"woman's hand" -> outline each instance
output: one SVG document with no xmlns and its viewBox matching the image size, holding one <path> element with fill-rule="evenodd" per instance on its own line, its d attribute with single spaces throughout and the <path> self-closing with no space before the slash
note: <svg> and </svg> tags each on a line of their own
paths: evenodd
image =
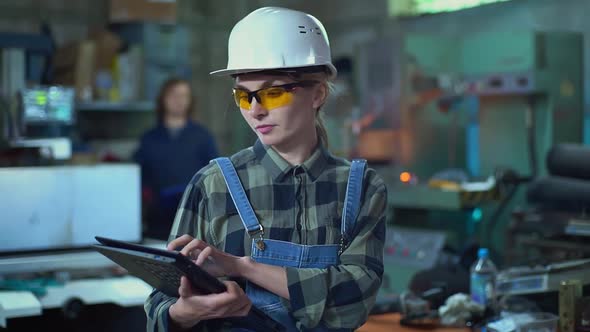
<svg viewBox="0 0 590 332">
<path fill-rule="evenodd" d="M 185 246 L 180 252 L 184 255 L 189 257 L 198 265 L 204 268 L 206 271 L 215 276 L 241 277 L 246 279 L 285 299 L 290 299 L 288 284 L 285 268 L 283 267 L 257 263 L 249 257 L 239 257 L 228 254 L 209 245 L 203 241 L 195 239 L 188 235 L 184 235 L 170 242 L 168 246 L 168 250 L 173 250 L 178 247 Z"/>
<path fill-rule="evenodd" d="M 172 251 L 175 248 L 184 246 L 180 253 L 190 258 L 196 265 L 200 266 L 213 276 L 220 277 L 241 277 L 243 266 L 248 263 L 249 257 L 240 257 L 228 254 L 209 245 L 205 242 L 194 238 L 186 234 L 170 242 L 167 248 Z"/>
<path fill-rule="evenodd" d="M 183 276 L 181 282 L 179 289 L 180 298 L 169 308 L 169 315 L 173 322 L 179 327 L 183 329 L 189 329 L 203 320 L 219 318 L 236 317 L 246 316 L 250 310 L 252 304 L 248 297 L 240 287 L 235 282 L 229 281 L 224 282 L 227 288 L 226 292 L 218 294 L 200 295 L 194 290 L 187 278 Z"/>
</svg>

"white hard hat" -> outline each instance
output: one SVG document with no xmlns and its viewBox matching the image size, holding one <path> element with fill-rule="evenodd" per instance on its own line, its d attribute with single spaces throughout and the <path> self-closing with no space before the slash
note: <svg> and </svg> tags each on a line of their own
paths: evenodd
<svg viewBox="0 0 590 332">
<path fill-rule="evenodd" d="M 212 75 L 231 75 L 266 70 L 281 70 L 279 69 L 325 66 L 328 70 L 330 78 L 334 78 L 338 72 L 331 61 L 331 53 L 327 34 L 321 22 L 313 16 L 302 12 L 284 8 L 274 7 L 266 7 L 255 10 L 245 17 L 235 25 L 230 34 L 228 46 L 228 61 L 227 68 L 211 72 Z"/>
</svg>

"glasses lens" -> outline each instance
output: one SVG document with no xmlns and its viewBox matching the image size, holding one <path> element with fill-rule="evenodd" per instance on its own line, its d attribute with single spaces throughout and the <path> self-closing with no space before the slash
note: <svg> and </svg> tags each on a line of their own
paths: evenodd
<svg viewBox="0 0 590 332">
<path fill-rule="evenodd" d="M 248 93 L 244 91 L 236 89 L 234 89 L 233 92 L 236 105 L 242 109 L 250 110 L 251 105 L 248 99 Z"/>
<path fill-rule="evenodd" d="M 260 97 L 262 106 L 267 110 L 269 110 L 280 107 L 285 106 L 291 103 L 293 98 L 292 92 L 288 91 L 281 87 L 271 87 L 259 91 L 258 96 Z"/>
</svg>

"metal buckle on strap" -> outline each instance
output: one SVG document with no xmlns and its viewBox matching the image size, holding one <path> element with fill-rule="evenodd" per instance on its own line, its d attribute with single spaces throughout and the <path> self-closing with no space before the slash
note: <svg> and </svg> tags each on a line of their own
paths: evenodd
<svg viewBox="0 0 590 332">
<path fill-rule="evenodd" d="M 249 236 L 252 238 L 253 238 L 258 235 L 258 239 L 254 240 L 259 250 L 264 251 L 265 249 L 265 244 L 263 240 L 264 230 L 263 226 L 260 223 L 259 225 L 259 229 L 257 230 L 252 231 L 248 231 Z"/>
<path fill-rule="evenodd" d="M 251 231 L 248 231 L 248 233 L 250 237 L 254 237 L 258 234 L 264 235 L 264 229 L 262 225 L 260 224 L 258 225 L 259 229 Z"/>
</svg>

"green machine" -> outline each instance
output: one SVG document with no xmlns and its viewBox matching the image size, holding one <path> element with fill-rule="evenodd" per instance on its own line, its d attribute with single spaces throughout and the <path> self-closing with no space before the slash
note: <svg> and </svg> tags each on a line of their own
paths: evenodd
<svg viewBox="0 0 590 332">
<path fill-rule="evenodd" d="M 372 127 L 386 127 L 395 132 L 399 142 L 392 142 L 392 163 L 378 168 L 388 183 L 392 225 L 446 233 L 446 244 L 459 250 L 469 239 L 491 248 L 500 264 L 504 245 L 504 233 L 514 207 L 526 205 L 523 185 L 506 194 L 501 202 L 488 201 L 466 204 L 459 191 L 445 190 L 429 185 L 429 181 L 440 176 L 442 170 L 454 170 L 444 173 L 443 179 L 457 182 L 487 179 L 501 170 L 510 170 L 523 178 L 546 174 L 545 155 L 553 145 L 564 142 L 583 142 L 582 73 L 582 35 L 573 33 L 531 31 L 470 34 L 466 37 L 423 36 L 409 35 L 376 41 L 359 49 L 357 74 L 362 105 L 370 105 L 372 100 L 393 96 Z M 398 291 L 406 287 L 407 282 L 416 269 L 403 265 L 403 261 L 395 260 L 395 264 L 387 264 L 386 269 L 392 290 Z M 402 171 L 411 174 L 409 181 L 401 181 Z M 411 256 L 420 248 L 407 248 Z M 366 107 L 362 109 L 374 112 L 374 108 Z"/>
<path fill-rule="evenodd" d="M 520 175 L 533 177 L 546 174 L 545 156 L 553 145 L 566 142 L 579 143 L 583 141 L 582 70 L 582 36 L 574 33 L 543 33 L 523 32 L 519 33 L 500 33 L 473 35 L 463 41 L 461 57 L 466 93 L 478 98 L 469 113 L 477 115 L 468 126 L 468 143 L 467 160 L 470 171 L 476 175 L 492 174 L 498 167 L 514 169 Z M 493 220 L 484 218 L 479 234 L 480 242 L 500 253 L 503 251 L 505 229 L 511 217 L 511 212 L 515 207 L 526 205 L 523 185 L 514 194 L 501 213 L 495 213 L 496 205 L 486 205 L 482 207 L 484 216 L 494 216 Z"/>
<path fill-rule="evenodd" d="M 574 33 L 501 33 L 473 35 L 462 42 L 462 73 L 465 77 L 466 93 L 479 97 L 478 122 L 479 135 L 474 137 L 479 139 L 477 159 L 472 170 L 478 174 L 490 174 L 499 164 L 516 169 L 521 174 L 529 174 L 537 169 L 540 174 L 546 173 L 544 159 L 546 154 L 553 145 L 564 142 L 582 142 L 583 136 L 582 83 L 582 36 Z M 532 128 L 532 136 L 527 139 L 527 131 Z M 530 139 L 535 143 L 531 152 Z"/>
<path fill-rule="evenodd" d="M 501 164 L 526 174 L 532 170 L 527 133 L 527 122 L 535 128 L 536 168 L 544 173 L 544 156 L 552 145 L 562 142 L 581 142 L 583 133 L 582 90 L 582 35 L 573 33 L 508 32 L 503 33 L 471 34 L 465 38 L 408 35 L 403 37 L 379 40 L 358 49 L 357 83 L 363 112 L 377 114 L 372 124 L 367 130 L 388 128 L 397 133 L 398 141 L 393 142 L 392 160 L 399 169 L 409 170 L 420 178 L 428 178 L 441 169 L 457 167 L 467 169 L 471 176 L 488 176 Z"/>
<path fill-rule="evenodd" d="M 357 156 L 368 159 L 372 167 L 376 168 L 388 185 L 389 209 L 389 227 L 384 255 L 385 275 L 381 293 L 398 293 L 405 290 L 412 276 L 418 271 L 431 267 L 437 261 L 431 256 L 440 254 L 442 237 L 447 236 L 443 242 L 458 242 L 457 234 L 461 234 L 467 213 L 462 212 L 458 195 L 433 189 L 420 183 L 439 170 L 451 167 L 460 167 L 465 164 L 464 129 L 465 115 L 459 112 L 448 114 L 439 110 L 435 101 L 442 96 L 439 85 L 439 78 L 448 80 L 443 84 L 450 84 L 454 80 L 449 74 L 458 72 L 459 64 L 456 48 L 449 46 L 457 43 L 458 39 L 416 35 L 408 35 L 401 37 L 393 37 L 375 41 L 357 48 L 356 81 L 360 99 L 361 117 L 374 120 L 364 128 L 365 132 L 390 130 L 392 139 L 390 152 L 390 164 L 376 163 L 371 157 L 377 153 L 364 153 L 364 149 L 357 149 Z M 403 183 L 399 177 L 404 172 L 412 173 L 409 183 Z M 436 243 L 440 246 L 428 247 L 429 243 Z M 416 259 L 424 254 L 429 259 Z"/>
</svg>

